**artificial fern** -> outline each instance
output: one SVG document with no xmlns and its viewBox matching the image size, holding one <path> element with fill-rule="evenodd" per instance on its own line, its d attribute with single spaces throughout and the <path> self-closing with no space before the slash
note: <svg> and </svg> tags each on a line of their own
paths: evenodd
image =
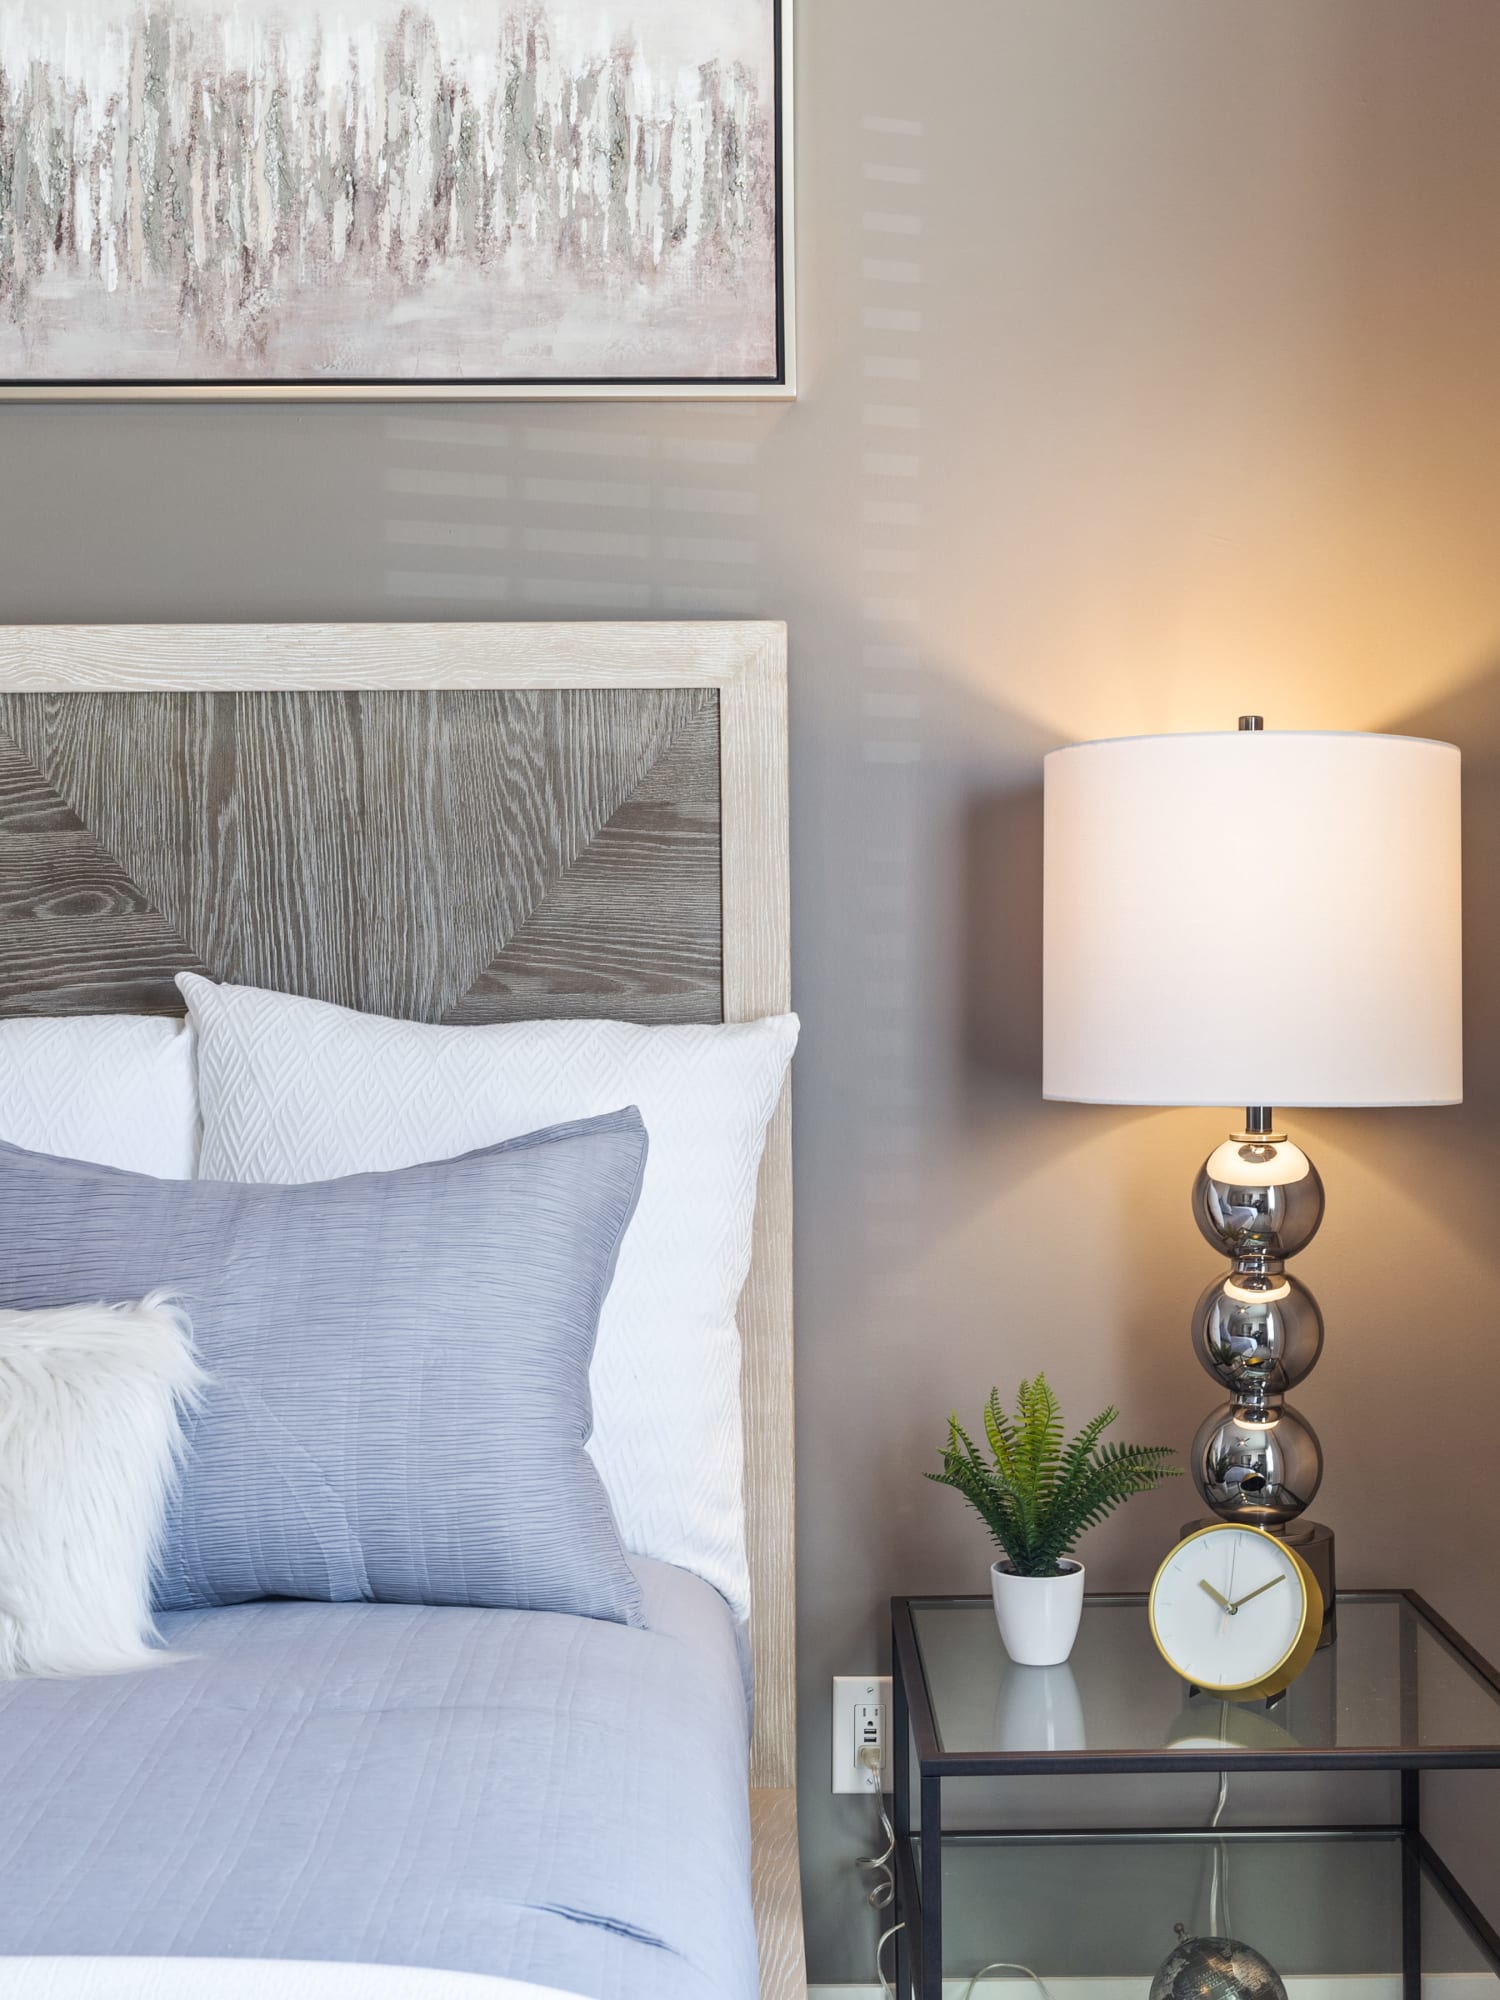
<svg viewBox="0 0 1500 2000">
<path fill-rule="evenodd" d="M 955 1414 L 951 1418 L 942 1472 L 925 1475 L 958 1491 L 976 1508 L 1018 1575 L 1035 1577 L 1053 1575 L 1084 1533 L 1129 1498 L 1179 1474 L 1167 1446 L 1100 1445 L 1100 1438 L 1120 1412 L 1112 1406 L 1091 1420 L 1067 1443 L 1059 1403 L 1043 1373 L 1019 1385 L 1016 1415 L 1008 1415 L 993 1389 L 982 1416 L 991 1462 L 987 1462 Z"/>
</svg>

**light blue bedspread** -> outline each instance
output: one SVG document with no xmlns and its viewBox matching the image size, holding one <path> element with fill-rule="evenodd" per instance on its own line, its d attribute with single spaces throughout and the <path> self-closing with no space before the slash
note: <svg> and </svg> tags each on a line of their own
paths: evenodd
<svg viewBox="0 0 1500 2000">
<path fill-rule="evenodd" d="M 755 2000 L 756 1958 L 749 1890 L 746 1705 L 734 1624 L 718 1593 L 686 1573 L 640 1561 L 649 1629 L 544 1613 L 359 1604 L 262 1603 L 171 1615 L 160 1622 L 169 1646 L 194 1657 L 129 1677 L 0 1684 L 0 1954 L 192 1955 L 379 1962 L 502 1974 L 609 2000 Z"/>
</svg>

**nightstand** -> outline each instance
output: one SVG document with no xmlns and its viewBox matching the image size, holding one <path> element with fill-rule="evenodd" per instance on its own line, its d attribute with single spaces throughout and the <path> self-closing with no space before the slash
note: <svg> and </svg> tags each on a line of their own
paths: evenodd
<svg viewBox="0 0 1500 2000">
<path fill-rule="evenodd" d="M 1405 2000 L 1419 2000 L 1424 1968 L 1500 1974 L 1500 1932 L 1474 1902 L 1422 1828 L 1422 1771 L 1500 1769 L 1500 1674 L 1411 1592 L 1339 1594 L 1339 1636 L 1276 1703 L 1241 1706 L 1188 1690 L 1155 1651 L 1142 1596 L 1089 1597 L 1071 1662 L 1060 1668 L 1017 1668 L 1005 1656 L 988 1598 L 899 1598 L 893 1601 L 893 1823 L 896 1835 L 897 2000 L 940 2000 L 943 1975 L 968 1977 L 988 1962 L 1036 1963 L 1067 1912 L 1067 1960 L 1051 1971 L 1149 1977 L 1172 1948 L 1174 1921 L 1206 1934 L 1208 1871 L 1232 1901 L 1234 1934 L 1264 1953 L 1282 1973 L 1399 1974 Z M 1391 1772 L 1374 1819 L 1212 1830 L 1206 1825 L 1045 1829 L 996 1828 L 965 1781 L 1072 1775 L 1095 1778 L 1102 1812 L 1109 1777 L 1226 1772 L 1250 1772 Z"/>
</svg>

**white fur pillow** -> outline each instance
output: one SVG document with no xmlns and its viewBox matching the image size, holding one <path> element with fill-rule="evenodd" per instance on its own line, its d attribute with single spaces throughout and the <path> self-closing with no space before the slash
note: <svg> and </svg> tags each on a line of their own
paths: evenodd
<svg viewBox="0 0 1500 2000">
<path fill-rule="evenodd" d="M 0 1677 L 89 1674 L 131 1670 L 162 1661 L 151 1618 L 151 1570 L 182 1451 L 181 1413 L 195 1403 L 206 1380 L 194 1357 L 189 1325 L 161 1294 L 133 1306 L 84 1305 L 35 1311 L 0 1311 Z"/>
</svg>

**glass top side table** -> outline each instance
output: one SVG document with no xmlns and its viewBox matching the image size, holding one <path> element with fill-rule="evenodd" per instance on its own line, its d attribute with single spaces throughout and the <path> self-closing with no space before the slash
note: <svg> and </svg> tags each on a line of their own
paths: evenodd
<svg viewBox="0 0 1500 2000">
<path fill-rule="evenodd" d="M 1471 1900 L 1422 1830 L 1420 1773 L 1440 1769 L 1500 1770 L 1500 1674 L 1419 1598 L 1408 1592 L 1356 1592 L 1338 1597 L 1339 1637 L 1276 1702 L 1238 1705 L 1188 1688 L 1163 1661 L 1152 1640 L 1142 1595 L 1089 1597 L 1073 1657 L 1063 1668 L 1018 1668 L 1005 1655 L 988 1598 L 899 1598 L 893 1601 L 893 1823 L 896 1835 L 898 2000 L 941 2000 L 944 1888 L 999 1901 L 1004 1881 L 1024 1878 L 1037 1898 L 1054 1893 L 1077 1904 L 1080 1882 L 1137 1881 L 1173 1881 L 1189 1859 L 1236 1842 L 1259 1842 L 1254 1858 L 1235 1862 L 1251 1896 L 1261 1893 L 1269 1925 L 1293 1932 L 1298 1886 L 1347 1879 L 1346 1899 L 1366 1895 L 1372 1912 L 1391 1906 L 1383 1882 L 1400 1883 L 1395 1965 L 1407 2000 L 1421 2000 L 1423 1908 L 1437 1899 L 1481 1970 L 1500 1974 L 1500 1934 Z M 1400 1773 L 1400 1819 L 1376 1826 L 1211 1830 L 1201 1825 L 1132 1835 L 1095 1828 L 1033 1833 L 943 1824 L 944 1781 L 1053 1773 L 1095 1776 L 1227 1771 L 1391 1771 Z M 1320 1923 L 1315 1903 L 1303 1927 L 1310 1934 Z M 1380 1952 L 1366 1926 L 1366 1954 Z"/>
</svg>

